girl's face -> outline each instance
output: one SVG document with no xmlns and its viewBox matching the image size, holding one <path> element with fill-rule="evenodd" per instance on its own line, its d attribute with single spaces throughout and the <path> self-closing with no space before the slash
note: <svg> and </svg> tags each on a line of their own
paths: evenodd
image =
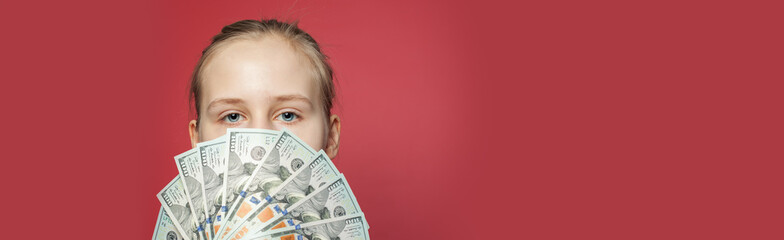
<svg viewBox="0 0 784 240">
<path fill-rule="evenodd" d="M 192 145 L 219 137 L 226 133 L 226 128 L 256 128 L 281 130 L 285 127 L 293 132 L 316 150 L 323 148 L 329 157 L 334 158 L 337 153 L 340 128 L 340 120 L 336 115 L 326 116 L 321 99 L 319 85 L 313 77 L 310 65 L 306 56 L 297 52 L 284 40 L 274 35 L 268 35 L 258 39 L 241 39 L 226 43 L 217 50 L 206 63 L 202 70 L 200 118 L 199 126 L 194 119 L 189 124 Z"/>
</svg>

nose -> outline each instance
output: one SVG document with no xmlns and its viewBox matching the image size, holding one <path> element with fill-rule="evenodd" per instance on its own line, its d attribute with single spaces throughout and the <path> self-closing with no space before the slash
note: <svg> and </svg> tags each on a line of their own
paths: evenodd
<svg viewBox="0 0 784 240">
<path fill-rule="evenodd" d="M 276 130 L 278 129 L 274 129 L 274 125 L 271 120 L 265 117 L 256 117 L 250 120 L 250 127 L 252 128 L 267 129 L 272 130 Z"/>
</svg>

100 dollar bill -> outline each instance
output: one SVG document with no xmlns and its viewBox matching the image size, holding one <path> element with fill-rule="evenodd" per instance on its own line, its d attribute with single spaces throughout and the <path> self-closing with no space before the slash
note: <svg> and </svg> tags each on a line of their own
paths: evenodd
<svg viewBox="0 0 784 240">
<path fill-rule="evenodd" d="M 252 213 L 248 215 L 236 229 L 240 231 L 242 226 L 251 219 L 260 223 L 265 224 L 275 216 L 274 212 L 276 208 L 284 208 L 306 197 L 320 187 L 333 182 L 342 176 L 323 150 L 321 150 L 310 164 L 297 170 L 294 174 L 285 181 L 268 196 L 260 201 L 251 199 L 250 203 L 244 202 L 244 204 L 250 205 L 256 203 L 252 208 Z"/>
<path fill-rule="evenodd" d="M 370 240 L 369 231 L 367 222 L 363 213 L 343 216 L 331 219 L 316 221 L 290 227 L 278 229 L 262 234 L 255 235 L 247 237 L 247 239 L 272 240 L 292 240 L 296 239 L 323 240 L 337 239 L 344 240 Z"/>
<path fill-rule="evenodd" d="M 203 234 L 203 231 L 198 231 L 197 227 L 197 223 L 193 218 L 193 214 L 191 210 L 185 188 L 182 184 L 181 177 L 178 175 L 170 182 L 156 195 L 165 211 L 172 220 L 177 229 L 182 235 L 183 238 L 187 240 L 202 240 L 207 236 Z"/>
<path fill-rule="evenodd" d="M 268 195 L 295 172 L 312 161 L 316 153 L 306 142 L 300 139 L 287 129 L 284 129 L 279 135 L 276 142 L 270 152 L 264 157 L 263 164 L 256 169 L 251 178 L 241 193 L 240 200 L 236 201 L 232 207 L 226 222 L 218 236 L 222 239 L 229 234 L 236 231 L 236 225 L 241 223 L 253 209 L 253 205 L 259 204 L 261 199 Z"/>
<path fill-rule="evenodd" d="M 173 221 L 165 211 L 163 207 L 161 207 L 159 213 L 152 239 L 155 240 L 182 240 L 184 239 L 175 225 Z"/>
<path fill-rule="evenodd" d="M 279 228 L 289 227 L 298 224 L 338 217 L 362 212 L 351 190 L 344 177 L 341 177 L 333 182 L 317 189 L 306 198 L 283 208 L 278 207 L 274 208 L 273 215 L 271 219 L 265 223 L 253 219 L 234 235 L 233 234 L 231 239 L 240 239 L 249 233 L 256 234 Z"/>
<path fill-rule="evenodd" d="M 199 154 L 201 158 L 202 175 L 203 183 L 203 194 L 205 202 L 206 226 L 206 230 L 210 236 L 214 236 L 217 232 L 221 222 L 216 220 L 226 218 L 220 214 L 220 207 L 225 205 L 225 188 L 224 181 L 226 169 L 226 158 L 224 153 L 226 146 L 226 136 L 224 136 L 208 141 L 197 144 L 196 148 L 199 149 Z"/>
<path fill-rule="evenodd" d="M 189 201 L 189 205 L 193 214 L 193 218 L 197 224 L 197 230 L 204 233 L 207 237 L 206 239 L 211 239 L 211 235 L 204 229 L 206 222 L 205 204 L 203 186 L 203 176 L 201 164 L 201 158 L 198 149 L 194 148 L 174 157 L 176 164 L 182 178 L 182 183 L 186 190 L 186 195 Z"/>
<path fill-rule="evenodd" d="M 227 227 L 226 222 L 235 216 L 232 207 L 248 192 L 253 192 L 260 191 L 255 183 L 250 185 L 254 186 L 250 189 L 246 188 L 256 168 L 278 164 L 267 164 L 262 161 L 269 152 L 279 136 L 280 132 L 271 130 L 240 128 L 229 128 L 227 131 L 227 148 L 225 149 L 226 163 L 224 183 L 226 189 L 224 198 L 226 202 L 221 206 L 220 215 L 223 217 L 217 218 L 215 224 L 219 226 L 216 236 L 222 236 L 221 232 L 225 231 Z"/>
</svg>

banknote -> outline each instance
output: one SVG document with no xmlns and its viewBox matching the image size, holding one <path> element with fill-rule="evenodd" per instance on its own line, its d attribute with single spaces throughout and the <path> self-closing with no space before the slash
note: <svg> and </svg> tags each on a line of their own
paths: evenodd
<svg viewBox="0 0 784 240">
<path fill-rule="evenodd" d="M 221 207 L 220 213 L 221 219 L 216 218 L 216 222 L 219 226 L 217 236 L 221 236 L 221 232 L 226 230 L 226 222 L 231 219 L 235 214 L 229 210 L 235 211 L 231 207 L 236 206 L 238 201 L 241 201 L 242 195 L 259 191 L 258 184 L 249 184 L 251 177 L 255 172 L 258 167 L 266 168 L 271 165 L 277 165 L 277 163 L 266 163 L 261 160 L 270 152 L 281 132 L 272 130 L 241 128 L 229 128 L 227 131 L 227 147 L 224 152 L 227 160 L 224 177 L 225 193 L 225 202 Z M 248 190 L 248 185 L 252 186 Z"/>
<path fill-rule="evenodd" d="M 184 239 L 189 240 L 202 240 L 206 239 L 206 235 L 204 235 L 204 231 L 199 231 L 197 223 L 193 216 L 186 190 L 183 185 L 181 176 L 177 175 L 174 179 L 165 186 L 157 195 L 157 197 L 161 203 L 165 211 L 172 220 L 177 229 Z"/>
<path fill-rule="evenodd" d="M 315 157 L 316 151 L 288 130 L 284 129 L 279 135 L 276 142 L 273 147 L 264 159 L 264 163 L 256 169 L 241 196 L 239 201 L 235 202 L 230 211 L 229 217 L 226 222 L 221 233 L 219 233 L 220 238 L 224 238 L 226 234 L 230 234 L 237 231 L 236 225 L 248 216 L 256 205 L 260 204 L 262 199 L 269 195 L 271 191 L 280 185 L 286 180 L 295 172 L 301 168 L 308 165 Z"/>
<path fill-rule="evenodd" d="M 347 240 L 370 240 L 367 221 L 362 213 L 358 213 L 335 218 L 311 222 L 274 230 L 260 234 L 246 237 L 246 239 L 271 240 L 305 240 L 330 240 L 334 239 Z"/>
<path fill-rule="evenodd" d="M 224 152 L 226 145 L 226 135 L 209 141 L 198 143 L 196 147 L 199 151 L 201 161 L 203 185 L 203 194 L 205 202 L 204 208 L 206 213 L 205 230 L 210 236 L 214 236 L 220 226 L 221 222 L 215 221 L 226 217 L 219 215 L 221 206 L 225 204 L 224 196 L 225 194 L 225 188 L 224 181 L 226 169 L 226 158 Z"/>
<path fill-rule="evenodd" d="M 320 150 L 315 157 L 308 165 L 297 170 L 285 181 L 269 195 L 253 207 L 251 212 L 236 228 L 238 232 L 249 219 L 253 219 L 259 223 L 267 223 L 274 215 L 274 208 L 283 208 L 304 198 L 311 193 L 317 188 L 333 182 L 342 176 L 323 150 Z"/>
<path fill-rule="evenodd" d="M 182 183 L 186 190 L 186 196 L 188 196 L 190 209 L 194 213 L 193 218 L 198 224 L 197 228 L 199 231 L 203 231 L 206 223 L 205 205 L 203 185 L 203 176 L 201 164 L 201 157 L 199 154 L 198 148 L 194 148 L 174 157 L 178 170 L 182 179 Z M 212 239 L 208 232 L 204 231 L 207 236 L 207 239 Z"/>
<path fill-rule="evenodd" d="M 165 211 L 162 206 L 159 211 L 158 219 L 157 220 L 152 239 L 155 240 L 182 240 L 183 238 L 174 224 L 172 220 L 169 216 Z"/>
<path fill-rule="evenodd" d="M 195 148 L 174 157 L 179 174 L 156 195 L 162 205 L 153 234 L 153 239 L 217 240 L 222 239 L 367 239 L 368 225 L 353 193 L 346 180 L 323 150 L 317 152 L 286 128 L 281 131 L 241 128 L 228 128 L 227 134 L 216 139 L 196 144 Z"/>
<path fill-rule="evenodd" d="M 271 219 L 265 223 L 253 219 L 233 235 L 231 239 L 240 239 L 248 233 L 256 234 L 280 228 L 289 227 L 298 224 L 338 217 L 362 212 L 351 190 L 344 177 L 341 177 L 333 182 L 317 189 L 307 197 L 297 202 L 281 208 L 275 208 Z"/>
</svg>

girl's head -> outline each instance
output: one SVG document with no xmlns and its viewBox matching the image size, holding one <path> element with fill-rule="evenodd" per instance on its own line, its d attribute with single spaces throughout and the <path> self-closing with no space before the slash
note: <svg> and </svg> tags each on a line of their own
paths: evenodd
<svg viewBox="0 0 784 240">
<path fill-rule="evenodd" d="M 329 157 L 334 158 L 338 150 L 340 127 L 340 119 L 330 111 L 335 93 L 332 78 L 332 69 L 316 41 L 308 34 L 300 29 L 296 25 L 272 20 L 243 20 L 224 27 L 220 33 L 212 38 L 212 42 L 204 51 L 193 73 L 191 81 L 191 99 L 195 107 L 196 119 L 190 121 L 189 128 L 192 145 L 224 135 L 226 128 L 238 127 L 280 130 L 285 127 L 289 129 L 315 149 L 324 149 Z"/>
</svg>

